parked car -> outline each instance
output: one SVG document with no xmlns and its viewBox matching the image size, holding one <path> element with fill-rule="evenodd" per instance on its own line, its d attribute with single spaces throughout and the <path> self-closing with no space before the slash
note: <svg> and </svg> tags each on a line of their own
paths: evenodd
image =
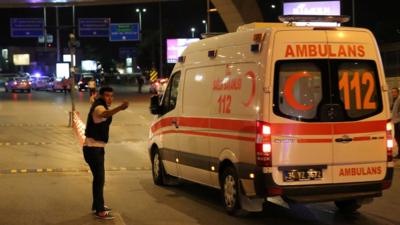
<svg viewBox="0 0 400 225">
<path fill-rule="evenodd" d="M 32 89 L 37 90 L 46 90 L 50 79 L 49 77 L 38 77 L 40 78 L 35 78 L 32 82 Z"/>
<path fill-rule="evenodd" d="M 14 78 L 10 78 L 5 82 L 4 87 L 5 85 L 5 91 L 7 92 L 9 91 L 14 92 L 16 91 L 25 92 L 25 91 L 29 93 L 31 92 L 31 83 L 28 79 L 19 77 L 12 77 Z"/>
<path fill-rule="evenodd" d="M 50 79 L 47 85 L 47 91 L 51 91 L 56 92 L 60 91 L 60 92 L 64 91 L 64 87 L 63 84 L 64 82 L 69 83 L 66 85 L 66 89 L 69 91 L 70 91 L 70 87 L 69 82 L 62 80 L 64 79 L 58 78 L 50 78 Z"/>
<path fill-rule="evenodd" d="M 7 80 L 11 79 L 9 78 L 19 77 L 17 73 L 0 73 L 0 86 L 4 86 L 6 84 L 4 83 L 8 81 Z"/>
<path fill-rule="evenodd" d="M 94 79 L 94 76 L 90 75 L 83 75 L 79 81 L 78 82 L 78 90 L 81 91 L 87 91 L 89 89 L 88 86 L 88 82 L 92 79 Z"/>
</svg>

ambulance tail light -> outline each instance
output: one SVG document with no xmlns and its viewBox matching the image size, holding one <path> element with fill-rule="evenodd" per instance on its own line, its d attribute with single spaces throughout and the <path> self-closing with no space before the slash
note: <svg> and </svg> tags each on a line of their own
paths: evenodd
<svg viewBox="0 0 400 225">
<path fill-rule="evenodd" d="M 390 180 L 384 180 L 382 184 L 382 189 L 385 190 L 390 188 L 392 184 L 392 181 Z"/>
<path fill-rule="evenodd" d="M 280 187 L 268 187 L 267 190 L 268 196 L 279 196 L 283 194 L 283 189 Z"/>
<path fill-rule="evenodd" d="M 270 124 L 267 123 L 262 121 L 257 121 L 256 124 L 256 131 L 257 129 L 256 138 L 256 162 L 258 166 L 267 167 L 271 167 L 272 165 L 272 154 L 271 133 L 271 128 Z"/>
<path fill-rule="evenodd" d="M 393 147 L 394 141 L 392 135 L 393 125 L 389 119 L 386 124 L 386 134 L 387 152 L 387 161 L 389 162 L 393 161 Z"/>
</svg>

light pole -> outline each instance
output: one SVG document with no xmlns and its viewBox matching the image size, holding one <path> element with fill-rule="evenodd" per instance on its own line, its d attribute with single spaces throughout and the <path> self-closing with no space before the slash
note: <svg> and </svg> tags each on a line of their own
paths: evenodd
<svg viewBox="0 0 400 225">
<path fill-rule="evenodd" d="M 208 33 L 208 25 L 206 20 L 202 20 L 203 25 L 204 23 L 205 29 L 205 33 Z"/>
<path fill-rule="evenodd" d="M 74 57 L 76 54 L 76 48 L 80 46 L 80 45 L 79 41 L 77 41 L 74 33 L 70 33 L 69 36 L 68 46 L 70 51 L 71 58 L 70 79 L 69 77 L 70 88 L 71 106 L 72 106 L 70 114 L 69 126 L 71 127 L 73 124 L 73 118 L 75 111 L 75 102 L 74 98 L 75 90 L 75 64 Z"/>
<path fill-rule="evenodd" d="M 136 13 L 140 14 L 139 15 L 139 28 L 140 38 L 141 40 L 142 26 L 142 13 L 145 13 L 147 11 L 146 8 L 141 8 L 143 9 L 137 8 L 136 9 Z"/>
<path fill-rule="evenodd" d="M 194 27 L 191 28 L 192 38 L 194 38 L 194 34 L 196 30 Z"/>
</svg>

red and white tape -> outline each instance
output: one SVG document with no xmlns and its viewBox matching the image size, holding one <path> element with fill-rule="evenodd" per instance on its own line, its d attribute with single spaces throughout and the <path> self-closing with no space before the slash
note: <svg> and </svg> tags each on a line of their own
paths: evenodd
<svg viewBox="0 0 400 225">
<path fill-rule="evenodd" d="M 72 111 L 73 121 L 73 127 L 75 130 L 77 134 L 81 145 L 83 145 L 83 144 L 85 140 L 85 130 L 86 126 L 81 119 L 80 116 L 79 112 L 74 111 L 73 113 Z"/>
</svg>

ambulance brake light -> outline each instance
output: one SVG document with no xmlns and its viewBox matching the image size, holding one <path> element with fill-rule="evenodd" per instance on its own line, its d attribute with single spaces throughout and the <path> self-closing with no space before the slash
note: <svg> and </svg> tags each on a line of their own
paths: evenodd
<svg viewBox="0 0 400 225">
<path fill-rule="evenodd" d="M 394 146 L 393 140 L 394 142 L 392 135 L 393 126 L 390 120 L 388 120 L 386 124 L 386 134 L 387 152 L 387 162 L 389 162 L 393 161 L 393 144 Z"/>
<path fill-rule="evenodd" d="M 257 121 L 256 124 L 256 131 L 257 129 L 256 138 L 256 163 L 258 166 L 267 167 L 271 167 L 272 165 L 272 154 L 271 133 L 271 125 L 263 121 Z"/>
<path fill-rule="evenodd" d="M 392 181 L 390 180 L 384 180 L 382 184 L 382 188 L 383 190 L 388 189 L 391 187 L 392 183 Z"/>
<path fill-rule="evenodd" d="M 263 133 L 263 135 L 271 135 L 271 130 L 270 126 L 266 125 L 263 125 L 262 127 L 263 131 L 262 129 Z"/>
</svg>

